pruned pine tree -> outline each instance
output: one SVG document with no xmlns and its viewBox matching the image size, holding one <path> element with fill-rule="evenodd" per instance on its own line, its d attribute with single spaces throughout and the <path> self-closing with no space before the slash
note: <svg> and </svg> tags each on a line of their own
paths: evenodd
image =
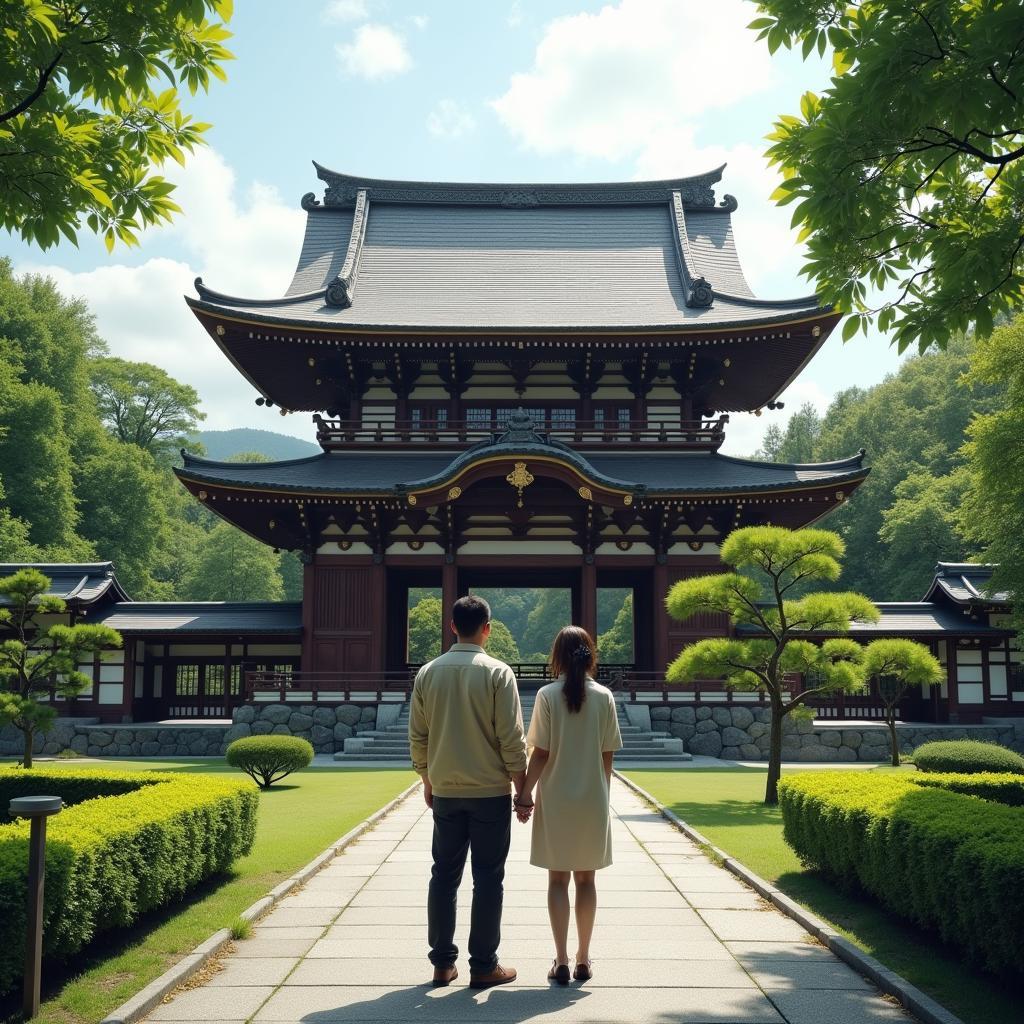
<svg viewBox="0 0 1024 1024">
<path fill-rule="evenodd" d="M 873 622 L 880 614 L 868 597 L 852 592 L 812 592 L 797 598 L 789 596 L 813 581 L 834 581 L 840 576 L 844 545 L 836 533 L 816 529 L 792 530 L 767 525 L 734 530 L 721 547 L 721 561 L 739 571 L 684 579 L 674 585 L 665 599 L 669 613 L 680 621 L 705 612 L 728 615 L 737 636 L 704 639 L 685 648 L 668 668 L 667 679 L 678 682 L 723 677 L 732 688 L 765 693 L 771 710 L 769 757 L 765 804 L 777 804 L 781 765 L 783 720 L 820 695 L 857 691 L 863 688 L 862 646 L 844 636 L 852 622 Z M 793 691 L 788 683 L 797 673 L 802 681 Z M 823 634 L 832 637 L 818 644 L 809 638 Z"/>
<path fill-rule="evenodd" d="M 0 724 L 12 724 L 24 734 L 23 767 L 32 768 L 34 739 L 37 733 L 49 731 L 56 713 L 52 705 L 40 699 L 50 693 L 66 698 L 77 696 L 92 680 L 78 669 L 80 662 L 101 650 L 122 645 L 121 635 L 107 626 L 83 624 L 71 626 L 47 621 L 49 617 L 62 615 L 67 609 L 63 600 L 48 593 L 50 580 L 36 569 L 23 569 L 0 581 L 0 649 Z"/>
</svg>

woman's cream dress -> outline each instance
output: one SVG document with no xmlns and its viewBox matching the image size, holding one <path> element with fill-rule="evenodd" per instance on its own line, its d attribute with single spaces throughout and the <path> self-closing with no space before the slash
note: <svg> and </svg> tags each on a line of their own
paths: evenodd
<svg viewBox="0 0 1024 1024">
<path fill-rule="evenodd" d="M 578 713 L 569 712 L 560 679 L 539 689 L 531 719 L 527 741 L 531 746 L 549 751 L 550 756 L 539 782 L 532 833 L 531 865 L 558 871 L 585 871 L 603 868 L 612 864 L 612 853 L 608 785 L 603 766 L 603 753 L 619 750 L 622 745 L 615 702 L 611 691 L 591 679 L 586 680 L 586 696 Z"/>
</svg>

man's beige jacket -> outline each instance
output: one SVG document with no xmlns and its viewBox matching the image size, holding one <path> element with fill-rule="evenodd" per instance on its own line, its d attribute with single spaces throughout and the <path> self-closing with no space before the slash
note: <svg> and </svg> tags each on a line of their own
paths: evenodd
<svg viewBox="0 0 1024 1024">
<path fill-rule="evenodd" d="M 510 776 L 526 769 L 527 755 L 522 714 L 516 677 L 510 666 L 487 655 L 481 646 L 456 642 L 449 651 L 420 668 L 415 680 L 411 702 L 409 735 L 413 765 L 418 774 L 426 775 L 436 797 L 480 798 L 507 795 L 510 791 Z"/>
</svg>

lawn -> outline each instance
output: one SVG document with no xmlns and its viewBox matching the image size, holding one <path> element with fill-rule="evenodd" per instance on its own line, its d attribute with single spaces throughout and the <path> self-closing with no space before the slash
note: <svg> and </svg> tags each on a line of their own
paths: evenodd
<svg viewBox="0 0 1024 1024">
<path fill-rule="evenodd" d="M 218 929 L 230 926 L 238 914 L 415 781 L 411 770 L 310 769 L 291 776 L 261 796 L 256 842 L 252 854 L 237 862 L 231 873 L 206 885 L 179 904 L 155 914 L 123 933 L 106 933 L 77 960 L 74 974 L 61 976 L 60 965 L 44 965 L 44 978 L 50 982 L 38 1020 L 42 1024 L 95 1024 Z M 121 759 L 105 762 L 91 759 L 67 763 L 70 768 L 78 766 L 189 772 L 231 772 L 221 761 L 153 761 Z M 14 1003 L 0 1012 L 0 1021 L 18 1021 Z"/>
<path fill-rule="evenodd" d="M 845 894 L 819 875 L 804 868 L 782 837 L 781 811 L 764 806 L 765 769 L 752 767 L 728 769 L 630 770 L 624 773 L 713 843 L 830 924 L 863 949 L 941 1003 L 969 1024 L 1001 1024 L 1020 1019 L 1020 993 L 962 965 L 960 955 L 912 926 L 902 924 L 875 905 Z"/>
</svg>

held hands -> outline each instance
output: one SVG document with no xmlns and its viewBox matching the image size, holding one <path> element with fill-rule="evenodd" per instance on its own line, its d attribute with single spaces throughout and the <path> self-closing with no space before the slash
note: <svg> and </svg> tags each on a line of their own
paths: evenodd
<svg viewBox="0 0 1024 1024">
<path fill-rule="evenodd" d="M 531 796 L 528 794 L 517 794 L 514 801 L 514 807 L 517 818 L 520 823 L 525 824 L 530 820 L 535 806 Z"/>
</svg>

